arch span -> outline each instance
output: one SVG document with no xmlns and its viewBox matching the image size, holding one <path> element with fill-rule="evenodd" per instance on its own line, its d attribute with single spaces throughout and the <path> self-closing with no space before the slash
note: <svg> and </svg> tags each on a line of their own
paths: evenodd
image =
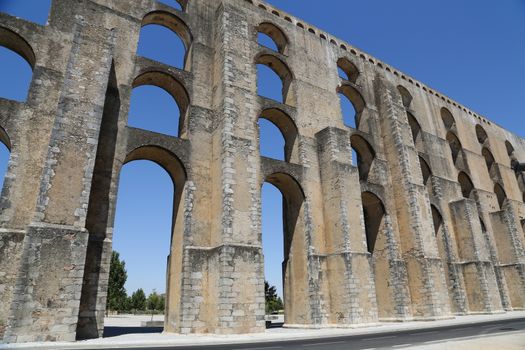
<svg viewBox="0 0 525 350">
<path fill-rule="evenodd" d="M 132 85 L 133 88 L 150 85 L 158 87 L 165 90 L 167 92 L 172 96 L 179 108 L 180 115 L 179 120 L 179 137 L 185 128 L 187 115 L 190 103 L 189 95 L 184 85 L 171 75 L 164 72 L 156 71 L 151 71 L 143 73 L 137 77 L 135 79 Z"/>
<path fill-rule="evenodd" d="M 285 160 L 289 162 L 291 159 L 293 154 L 296 147 L 298 132 L 297 128 L 295 123 L 289 115 L 283 111 L 277 108 L 271 108 L 263 110 L 260 114 L 260 118 L 265 119 L 274 124 L 280 131 L 285 141 L 285 148 L 284 150 Z"/>
<path fill-rule="evenodd" d="M 361 181 L 367 181 L 371 167 L 373 162 L 375 158 L 375 151 L 371 145 L 362 137 L 355 134 L 351 136 L 351 145 L 355 152 L 357 156 L 357 164 L 359 172 L 359 176 Z"/>
<path fill-rule="evenodd" d="M 352 104 L 355 110 L 355 125 L 358 129 L 361 121 L 362 114 L 366 106 L 365 101 L 360 92 L 355 88 L 349 84 L 344 84 L 338 88 L 337 92 L 342 95 L 349 100 Z"/>
<path fill-rule="evenodd" d="M 359 71 L 354 63 L 352 63 L 349 59 L 342 57 L 344 58 L 340 58 L 337 62 L 337 66 L 346 76 L 346 80 L 351 82 L 355 84 L 359 76 Z"/>
<path fill-rule="evenodd" d="M 295 101 L 291 92 L 291 88 L 294 78 L 292 72 L 289 68 L 287 64 L 280 59 L 274 55 L 268 54 L 261 54 L 256 57 L 255 62 L 256 65 L 262 65 L 266 66 L 272 70 L 280 79 L 282 83 L 282 102 L 289 105 L 294 105 Z"/>
<path fill-rule="evenodd" d="M 288 44 L 288 40 L 282 29 L 276 25 L 272 23 L 268 22 L 263 22 L 258 25 L 256 29 L 260 33 L 264 34 L 271 38 L 275 44 L 279 53 L 284 54 L 286 50 Z"/>
</svg>

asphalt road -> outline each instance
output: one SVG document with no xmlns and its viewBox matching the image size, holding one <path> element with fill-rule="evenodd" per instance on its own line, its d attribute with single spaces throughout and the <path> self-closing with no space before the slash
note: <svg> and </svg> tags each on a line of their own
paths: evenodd
<svg viewBox="0 0 525 350">
<path fill-rule="evenodd" d="M 295 350 L 299 349 L 314 350 L 349 350 L 382 349 L 401 348 L 414 345 L 437 342 L 457 338 L 472 337 L 490 334 L 494 334 L 517 331 L 525 331 L 525 319 L 509 320 L 488 322 L 436 328 L 429 327 L 425 329 L 376 334 L 356 335 L 345 337 L 339 337 L 262 343 L 227 345 L 201 345 L 181 347 L 171 347 L 139 348 L 141 349 L 164 350 L 180 349 L 201 350 L 273 350 L 286 349 Z M 137 348 L 124 348 L 127 349 L 139 349 Z"/>
</svg>

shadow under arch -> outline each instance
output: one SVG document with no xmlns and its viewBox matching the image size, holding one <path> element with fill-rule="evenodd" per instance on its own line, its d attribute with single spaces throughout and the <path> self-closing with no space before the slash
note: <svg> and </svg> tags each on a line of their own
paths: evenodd
<svg viewBox="0 0 525 350">
<path fill-rule="evenodd" d="M 464 198 L 469 199 L 471 199 L 474 188 L 473 182 L 472 181 L 468 175 L 464 172 L 460 172 L 458 176 L 458 181 L 460 185 L 462 194 Z"/>
<path fill-rule="evenodd" d="M 354 149 L 357 155 L 357 165 L 359 172 L 359 177 L 361 181 L 367 181 L 374 160 L 376 155 L 375 151 L 371 145 L 362 137 L 356 134 L 353 134 L 350 139 L 352 148 Z"/>
<path fill-rule="evenodd" d="M 294 76 L 288 65 L 276 56 L 271 54 L 264 53 L 256 56 L 254 64 L 258 65 L 262 65 L 266 66 L 272 70 L 280 79 L 282 83 L 282 99 L 283 103 L 291 106 L 295 106 L 295 100 L 292 89 L 291 89 L 294 78 Z"/>
<path fill-rule="evenodd" d="M 132 86 L 132 88 L 149 85 L 158 87 L 165 90 L 169 94 L 172 96 L 179 108 L 179 120 L 178 133 L 179 137 L 183 135 L 185 130 L 186 130 L 187 116 L 190 104 L 190 98 L 187 90 L 183 84 L 170 74 L 158 71 L 149 71 L 141 74 L 134 79 Z"/>
<path fill-rule="evenodd" d="M 303 218 L 305 195 L 301 186 L 297 180 L 291 175 L 279 172 L 268 175 L 263 181 L 272 185 L 281 192 L 283 199 L 283 243 L 284 250 L 282 268 L 284 306 L 285 308 L 285 324 L 303 324 L 309 317 L 307 309 L 304 304 L 308 300 L 307 255 L 308 250 L 305 243 L 305 223 Z"/>
<path fill-rule="evenodd" d="M 360 73 L 355 64 L 348 59 L 349 58 L 341 57 L 337 62 L 337 66 L 340 70 L 344 72 L 346 76 L 345 80 L 349 81 L 353 83 L 356 83 Z"/>
<path fill-rule="evenodd" d="M 8 134 L 4 128 L 0 126 L 0 142 L 5 145 L 5 146 L 11 153 L 12 147 L 12 146 L 10 138 L 8 135 Z"/>
<path fill-rule="evenodd" d="M 367 245 L 368 252 L 372 254 L 374 253 L 376 241 L 379 233 L 384 223 L 383 220 L 386 214 L 386 210 L 384 205 L 381 199 L 372 192 L 366 191 L 361 194 L 364 218 L 365 225 L 365 229 Z"/>
<path fill-rule="evenodd" d="M 446 134 L 446 139 L 449 145 L 451 151 L 451 155 L 453 160 L 453 162 L 456 166 L 458 158 L 461 154 L 462 150 L 462 145 L 459 139 L 456 135 L 456 134 L 450 131 Z"/>
<path fill-rule="evenodd" d="M 505 201 L 507 197 L 506 193 L 503 187 L 498 183 L 497 182 L 494 186 L 494 192 L 496 195 L 498 202 L 500 210 L 504 208 L 503 207 Z"/>
<path fill-rule="evenodd" d="M 481 125 L 477 124 L 475 127 L 476 136 L 478 141 L 480 144 L 484 144 L 488 138 L 488 136 L 485 130 Z"/>
<path fill-rule="evenodd" d="M 413 98 L 409 91 L 403 86 L 398 84 L 397 89 L 401 96 L 404 107 L 408 109 L 410 106 L 412 102 Z"/>
<path fill-rule="evenodd" d="M 10 30 L 0 26 L 0 45 L 16 53 L 26 60 L 33 70 L 36 64 L 36 57 L 34 52 L 32 48 L 27 41 L 18 34 Z"/>
<path fill-rule="evenodd" d="M 266 35 L 271 38 L 274 42 L 277 48 L 279 53 L 285 54 L 287 47 L 289 41 L 283 30 L 275 24 L 268 22 L 261 22 L 256 28 L 257 31 Z"/>
<path fill-rule="evenodd" d="M 440 111 L 441 118 L 446 130 L 448 130 L 447 131 L 451 129 L 455 126 L 456 122 L 452 114 L 447 108 L 443 107 L 442 107 Z"/>
<path fill-rule="evenodd" d="M 277 108 L 268 108 L 270 109 L 265 109 L 259 114 L 259 118 L 265 119 L 274 124 L 281 132 L 284 138 L 285 142 L 285 159 L 288 163 L 291 161 L 293 154 L 296 149 L 297 143 L 298 130 L 296 124 L 288 114 L 281 110 Z"/>
</svg>

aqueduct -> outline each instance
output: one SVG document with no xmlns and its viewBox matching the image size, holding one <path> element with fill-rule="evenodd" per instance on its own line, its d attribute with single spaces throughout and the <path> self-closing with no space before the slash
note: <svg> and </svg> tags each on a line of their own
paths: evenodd
<svg viewBox="0 0 525 350">
<path fill-rule="evenodd" d="M 180 0 L 178 9 L 153 0 L 53 0 L 47 25 L 40 25 L 0 13 L 0 44 L 22 56 L 34 70 L 26 102 L 0 99 L 0 139 L 12 152 L 0 199 L 0 322 L 5 325 L 4 342 L 51 341 L 93 338 L 102 335 L 118 181 L 122 165 L 135 160 L 151 160 L 165 169 L 175 184 L 174 218 L 168 269 L 168 287 L 165 331 L 185 333 L 223 333 L 259 332 L 265 329 L 264 269 L 261 242 L 261 185 L 268 181 L 283 193 L 285 322 L 289 327 L 345 327 L 387 320 L 401 321 L 438 319 L 460 314 L 495 313 L 525 308 L 524 177 L 510 165 L 525 161 L 525 141 L 420 82 L 344 42 L 259 0 Z M 131 89 L 150 84 L 166 90 L 178 103 L 180 115 L 177 137 L 127 126 Z M 182 38 L 186 51 L 183 67 L 173 67 L 136 54 L 141 27 L 152 24 L 164 26 Z M 285 136 L 285 159 L 281 161 L 259 156 L 259 118 L 273 122 Z M 282 102 L 258 96 L 256 65 L 266 65 L 282 79 Z M 344 124 L 339 99 L 348 99 L 356 109 L 355 128 Z M 257 44 L 258 32 L 273 38 L 277 51 Z"/>
</svg>

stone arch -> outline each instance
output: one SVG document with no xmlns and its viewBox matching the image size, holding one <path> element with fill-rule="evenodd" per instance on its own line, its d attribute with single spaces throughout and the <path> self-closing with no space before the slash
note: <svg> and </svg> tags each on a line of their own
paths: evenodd
<svg viewBox="0 0 525 350">
<path fill-rule="evenodd" d="M 189 28 L 184 21 L 174 14 L 166 11 L 154 11 L 145 15 L 140 26 L 144 27 L 150 25 L 158 25 L 167 28 L 177 35 L 181 39 L 185 49 L 184 62 L 184 69 L 190 70 L 189 60 L 188 59 L 191 51 L 191 47 L 193 39 L 191 32 Z M 185 7 L 181 2 L 181 6 Z"/>
<path fill-rule="evenodd" d="M 356 128 L 360 128 L 359 127 L 361 120 L 362 114 L 366 106 L 365 101 L 361 94 L 357 89 L 352 86 L 348 84 L 344 84 L 337 89 L 338 93 L 343 96 L 350 101 L 353 106 L 355 110 L 355 122 Z"/>
<path fill-rule="evenodd" d="M 346 79 L 345 80 L 355 83 L 356 82 L 358 77 L 359 77 L 359 71 L 355 64 L 353 63 L 348 59 L 343 57 L 344 58 L 340 58 L 337 62 L 337 67 L 346 75 Z"/>
<path fill-rule="evenodd" d="M 503 187 L 498 183 L 497 182 L 494 186 L 494 192 L 496 195 L 500 209 L 503 209 L 503 206 L 505 201 L 507 197 L 506 193 Z"/>
<path fill-rule="evenodd" d="M 283 292 L 285 312 L 285 322 L 288 324 L 300 324 L 305 322 L 308 317 L 305 303 L 308 299 L 307 256 L 307 250 L 304 239 L 305 235 L 304 208 L 305 195 L 301 186 L 297 180 L 291 175 L 281 172 L 277 172 L 266 177 L 264 182 L 268 183 L 274 186 L 281 192 L 283 199 L 283 216 L 284 260 L 282 264 Z"/>
<path fill-rule="evenodd" d="M 34 52 L 32 48 L 28 42 L 18 34 L 4 27 L 0 27 L 0 45 L 16 53 L 26 60 L 33 70 L 36 64 L 36 57 Z"/>
<path fill-rule="evenodd" d="M 262 54 L 257 56 L 255 60 L 255 64 L 260 65 L 265 65 L 278 75 L 281 80 L 282 84 L 282 99 L 283 103 L 293 106 L 295 102 L 291 88 L 294 78 L 293 74 L 285 62 L 280 59 L 274 55 L 268 54 Z"/>
<path fill-rule="evenodd" d="M 484 157 L 488 172 L 490 173 L 492 168 L 495 163 L 495 159 L 494 157 L 488 148 L 484 147 L 482 150 L 482 156 Z"/>
<path fill-rule="evenodd" d="M 0 126 L 0 142 L 5 145 L 5 146 L 11 153 L 12 147 L 12 146 L 10 138 L 8 134 L 4 128 Z"/>
<path fill-rule="evenodd" d="M 287 162 L 290 162 L 292 158 L 297 152 L 297 140 L 298 132 L 297 127 L 295 123 L 289 115 L 283 111 L 277 108 L 270 108 L 262 110 L 259 117 L 267 120 L 274 124 L 281 132 L 285 141 L 284 157 Z"/>
<path fill-rule="evenodd" d="M 397 89 L 401 96 L 404 107 L 408 109 L 410 106 L 412 102 L 413 98 L 409 91 L 404 87 L 402 85 L 398 85 L 397 88 Z"/>
<path fill-rule="evenodd" d="M 133 82 L 132 89 L 141 86 L 150 85 L 158 87 L 164 90 L 172 96 L 179 108 L 180 115 L 179 117 L 178 136 L 180 137 L 184 135 L 186 130 L 187 118 L 190 102 L 189 95 L 184 85 L 171 75 L 167 73 L 158 71 L 151 71 L 140 74 Z"/>
<path fill-rule="evenodd" d="M 468 199 L 471 198 L 474 188 L 474 186 L 469 176 L 464 172 L 460 172 L 458 176 L 458 181 L 460 185 L 462 194 L 463 197 Z"/>
<path fill-rule="evenodd" d="M 442 107 L 440 112 L 442 121 L 444 125 L 446 130 L 450 130 L 455 126 L 456 122 L 452 114 L 447 108 L 443 107 Z"/>
<path fill-rule="evenodd" d="M 3 97 L 23 102 L 26 101 L 31 84 L 32 72 L 34 70 L 36 62 L 36 58 L 33 50 L 26 40 L 14 32 L 6 28 L 0 27 L 0 46 L 8 50 L 4 55 L 12 55 L 13 62 L 25 62 L 21 66 L 16 68 L 17 79 L 21 85 L 20 89 L 12 89 L 6 90 L 12 92 L 3 96 Z M 7 84 L 9 79 L 4 78 L 3 81 Z"/>
<path fill-rule="evenodd" d="M 367 249 L 369 253 L 373 254 L 377 237 L 383 224 L 383 220 L 386 213 L 384 205 L 380 198 L 371 192 L 366 191 L 361 194 L 362 200 L 367 245 Z"/>
<path fill-rule="evenodd" d="M 273 40 L 277 48 L 279 53 L 284 54 L 287 48 L 288 43 L 288 39 L 281 28 L 274 24 L 269 22 L 263 22 L 256 27 L 258 32 L 266 35 Z"/>
<path fill-rule="evenodd" d="M 488 136 L 485 130 L 481 125 L 477 124 L 475 128 L 477 139 L 480 144 L 484 144 L 488 138 Z"/>
<path fill-rule="evenodd" d="M 454 164 L 456 164 L 459 157 L 462 151 L 462 146 L 460 141 L 456 135 L 455 133 L 449 131 L 447 134 L 446 138 L 450 148 L 451 152 L 451 154 Z"/>
<path fill-rule="evenodd" d="M 181 299 L 183 256 L 182 250 L 184 237 L 185 220 L 184 215 L 184 201 L 186 188 L 187 176 L 186 167 L 177 155 L 166 149 L 155 145 L 145 145 L 134 149 L 127 154 L 123 164 L 139 160 L 146 160 L 154 162 L 165 170 L 172 180 L 174 189 L 170 255 L 167 262 L 166 304 L 165 315 L 171 315 L 175 319 L 179 319 Z M 174 325 L 169 322 L 165 322 L 165 331 L 170 332 L 174 332 L 176 327 L 181 325 Z"/>
<path fill-rule="evenodd" d="M 357 155 L 357 164 L 359 172 L 359 177 L 361 181 L 367 181 L 371 167 L 376 155 L 375 151 L 371 145 L 362 137 L 355 134 L 351 136 L 351 146 L 355 151 Z"/>
</svg>

